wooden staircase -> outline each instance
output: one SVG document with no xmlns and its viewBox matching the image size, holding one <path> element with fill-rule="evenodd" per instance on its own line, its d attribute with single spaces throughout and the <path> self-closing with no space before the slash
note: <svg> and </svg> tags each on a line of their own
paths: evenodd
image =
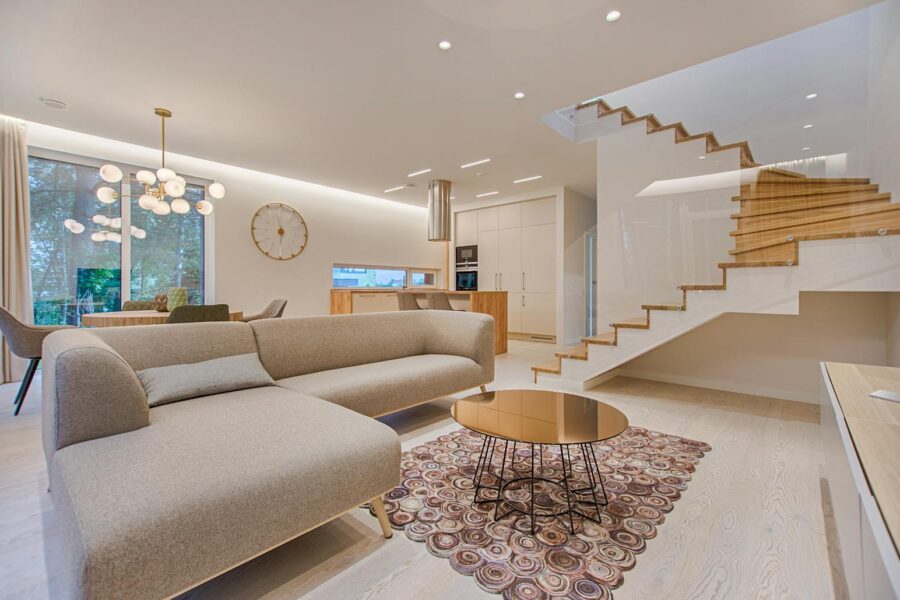
<svg viewBox="0 0 900 600">
<path fill-rule="evenodd" d="M 741 185 L 741 194 L 732 198 L 739 203 L 739 211 L 730 216 L 736 223 L 736 229 L 729 234 L 735 239 L 735 248 L 729 252 L 735 260 L 718 264 L 722 274 L 722 284 L 686 284 L 679 286 L 682 296 L 681 304 L 646 304 L 641 307 L 644 312 L 642 316 L 610 324 L 611 330 L 597 335 L 583 338 L 580 344 L 557 351 L 552 361 L 531 367 L 536 384 L 539 373 L 561 375 L 564 360 L 588 361 L 592 345 L 618 346 L 619 329 L 650 329 L 652 311 L 688 311 L 688 292 L 725 290 L 727 285 L 727 270 L 733 268 L 781 266 L 796 266 L 799 262 L 799 245 L 800 241 L 900 234 L 900 203 L 890 203 L 890 193 L 879 193 L 878 187 L 867 179 L 849 178 L 810 178 L 798 173 L 776 168 L 761 167 L 754 183 Z M 626 107 L 613 109 L 601 98 L 578 108 L 596 105 L 598 117 L 618 113 L 622 114 L 622 126 L 645 121 L 648 134 L 675 128 L 676 143 L 706 137 L 707 153 L 739 147 L 742 168 L 760 167 L 753 160 L 748 144 L 743 142 L 721 146 L 712 133 L 690 135 L 681 124 L 663 125 L 651 114 L 638 117 Z"/>
</svg>

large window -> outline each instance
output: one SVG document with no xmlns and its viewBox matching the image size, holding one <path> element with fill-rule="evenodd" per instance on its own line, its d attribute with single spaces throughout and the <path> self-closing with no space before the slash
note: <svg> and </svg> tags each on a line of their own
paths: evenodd
<svg viewBox="0 0 900 600">
<path fill-rule="evenodd" d="M 430 269 L 422 269 L 402 267 L 377 267 L 358 265 L 333 265 L 333 288 L 388 288 L 425 287 L 435 287 L 438 271 Z"/>
<path fill-rule="evenodd" d="M 186 214 L 156 215 L 139 207 L 136 199 L 121 198 L 110 205 L 97 200 L 96 191 L 100 186 L 111 186 L 121 194 L 140 194 L 143 186 L 128 183 L 129 177 L 136 169 L 122 168 L 127 175 L 120 184 L 110 184 L 99 179 L 98 164 L 86 164 L 33 155 L 29 158 L 31 245 L 31 269 L 35 324 L 79 324 L 81 314 L 120 310 L 123 301 L 150 299 L 172 287 L 186 287 L 190 303 L 204 303 L 205 254 L 204 249 L 204 217 L 193 210 Z M 205 187 L 189 182 L 185 198 L 192 204 L 204 198 Z M 110 240 L 95 241 L 91 236 L 98 231 L 114 231 L 122 234 Z M 119 228 L 96 223 L 93 218 L 100 214 Z M 141 239 L 128 234 L 135 226 L 147 234 Z"/>
</svg>

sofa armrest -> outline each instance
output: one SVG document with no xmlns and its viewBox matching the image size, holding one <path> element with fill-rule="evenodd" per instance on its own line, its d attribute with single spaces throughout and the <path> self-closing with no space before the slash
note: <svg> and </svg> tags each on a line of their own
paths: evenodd
<svg viewBox="0 0 900 600">
<path fill-rule="evenodd" d="M 43 401 L 42 438 L 46 458 L 48 463 L 56 451 L 67 446 L 89 440 L 127 432 L 149 425 L 149 409 L 145 392 L 136 374 L 120 355 L 88 330 L 71 329 L 54 332 L 45 339 L 43 346 L 42 396 Z"/>
<path fill-rule="evenodd" d="M 429 310 L 422 313 L 428 318 L 429 326 L 425 336 L 425 354 L 444 354 L 468 357 L 481 366 L 484 374 L 484 384 L 494 380 L 494 318 L 487 314 L 457 311 Z"/>
</svg>

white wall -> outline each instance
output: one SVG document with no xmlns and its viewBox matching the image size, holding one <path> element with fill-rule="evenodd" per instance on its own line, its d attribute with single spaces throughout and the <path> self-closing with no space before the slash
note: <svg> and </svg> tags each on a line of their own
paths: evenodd
<svg viewBox="0 0 900 600">
<path fill-rule="evenodd" d="M 869 9 L 870 23 L 870 44 L 868 78 L 868 107 L 867 174 L 874 183 L 879 183 L 882 190 L 893 193 L 892 201 L 897 202 L 900 195 L 900 109 L 900 22 L 900 0 L 888 0 Z"/>
<path fill-rule="evenodd" d="M 887 350 L 886 362 L 888 366 L 896 367 L 900 367 L 900 293 L 888 294 L 886 322 Z"/>
<path fill-rule="evenodd" d="M 641 316 L 641 304 L 679 301 L 678 285 L 689 283 L 719 283 L 722 277 L 716 263 L 729 260 L 728 250 L 733 246 L 729 233 L 735 226 L 729 215 L 736 210 L 731 197 L 739 193 L 739 155 L 736 149 L 706 155 L 705 142 L 701 140 L 675 144 L 673 131 L 648 135 L 642 123 L 615 128 L 597 139 L 597 163 L 598 315 L 599 331 L 605 331 L 605 325 L 613 320 Z M 708 175 L 725 171 L 734 173 L 718 189 L 646 195 L 645 190 L 655 182 Z M 617 115 L 600 121 L 619 120 Z"/>
<path fill-rule="evenodd" d="M 214 222 L 214 300 L 248 312 L 255 312 L 276 296 L 288 299 L 286 315 L 328 314 L 332 263 L 338 263 L 445 268 L 445 243 L 427 242 L 425 209 L 247 169 L 174 154 L 167 154 L 167 165 L 184 175 L 218 180 L 227 187 L 227 196 L 215 202 Z M 272 260 L 259 252 L 250 238 L 250 223 L 254 212 L 266 203 L 281 202 L 292 206 L 304 216 L 309 229 L 309 244 L 301 255 L 289 261 Z M 142 147 L 34 123 L 28 123 L 28 141 L 31 146 L 128 164 L 155 167 L 159 159 L 159 149 Z"/>
<path fill-rule="evenodd" d="M 819 360 L 883 365 L 889 361 L 889 319 L 892 309 L 895 362 L 900 351 L 900 293 L 866 292 L 816 292 L 801 294 L 799 315 L 727 314 L 623 365 L 620 372 L 626 375 L 705 387 L 815 403 L 819 401 L 820 374 L 817 367 Z"/>
</svg>

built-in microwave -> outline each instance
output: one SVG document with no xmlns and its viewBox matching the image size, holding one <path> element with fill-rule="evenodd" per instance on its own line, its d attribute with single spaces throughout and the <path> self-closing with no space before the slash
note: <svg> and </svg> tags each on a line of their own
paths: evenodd
<svg viewBox="0 0 900 600">
<path fill-rule="evenodd" d="M 456 290 L 461 291 L 477 291 L 478 287 L 478 274 L 477 270 L 458 270 L 456 273 Z"/>
<path fill-rule="evenodd" d="M 477 245 L 470 245 L 466 246 L 456 246 L 456 265 L 473 264 L 477 265 L 478 258 L 477 255 Z"/>
</svg>

